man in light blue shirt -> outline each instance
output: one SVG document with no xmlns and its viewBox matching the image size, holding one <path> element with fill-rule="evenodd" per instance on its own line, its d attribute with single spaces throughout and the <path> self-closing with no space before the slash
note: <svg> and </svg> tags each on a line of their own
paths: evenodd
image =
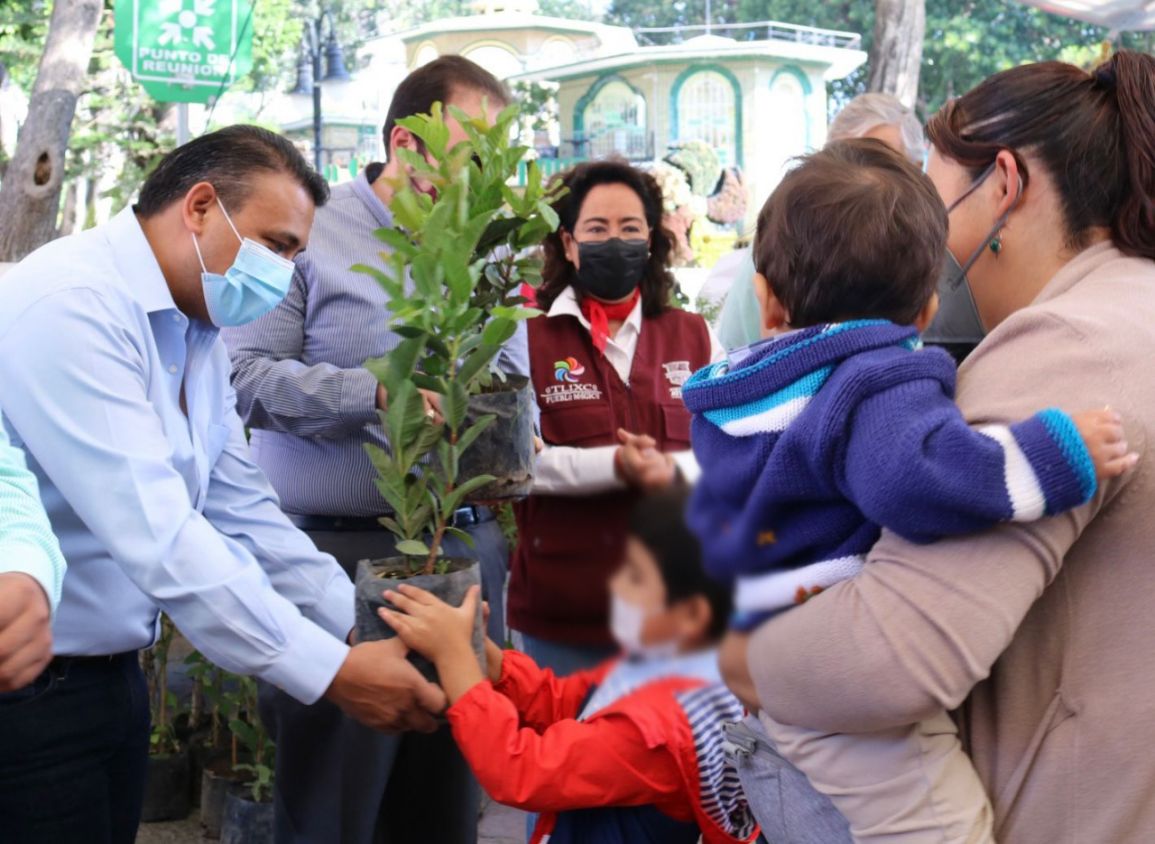
<svg viewBox="0 0 1155 844">
<path fill-rule="evenodd" d="M 53 628 L 55 654 L 45 691 L 0 716 L 0 824 L 5 840 L 132 842 L 139 817 L 149 732 L 147 706 L 136 653 L 153 642 L 162 609 L 205 656 L 229 670 L 259 676 L 305 703 L 325 697 L 370 727 L 431 730 L 445 697 L 403 660 L 403 648 L 386 642 L 346 645 L 353 623 L 353 587 L 341 568 L 286 519 L 261 471 L 251 461 L 229 382 L 230 363 L 217 328 L 254 319 L 281 300 L 292 273 L 290 260 L 307 242 L 315 208 L 327 199 L 327 187 L 286 139 L 256 127 L 235 126 L 197 139 L 167 155 L 143 186 L 139 202 L 103 226 L 45 245 L 0 279 L 0 393 L 12 442 L 23 446 L 69 566 Z"/>
<path fill-rule="evenodd" d="M 0 698 L 29 684 L 42 672 L 52 656 L 51 611 L 59 602 L 65 562 L 40 501 L 35 477 L 27 470 L 22 453 L 11 445 L 0 422 Z"/>
</svg>

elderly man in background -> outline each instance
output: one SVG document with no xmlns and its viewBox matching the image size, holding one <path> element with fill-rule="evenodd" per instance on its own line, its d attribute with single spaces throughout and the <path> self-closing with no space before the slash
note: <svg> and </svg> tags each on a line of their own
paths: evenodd
<svg viewBox="0 0 1155 844">
<path fill-rule="evenodd" d="M 921 165 L 924 161 L 927 148 L 923 126 L 914 113 L 893 96 L 881 93 L 868 93 L 857 96 L 839 112 L 829 127 L 828 142 L 856 138 L 873 138 L 881 141 Z M 761 340 L 759 310 L 753 287 L 754 267 L 751 248 L 746 247 L 723 257 L 716 263 L 703 287 L 703 295 L 724 302 L 716 327 L 719 338 L 727 350 L 733 350 Z"/>
</svg>

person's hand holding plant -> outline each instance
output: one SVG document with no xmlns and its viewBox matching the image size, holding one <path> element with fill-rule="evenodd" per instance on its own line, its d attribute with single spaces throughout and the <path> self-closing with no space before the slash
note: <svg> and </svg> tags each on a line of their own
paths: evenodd
<svg viewBox="0 0 1155 844">
<path fill-rule="evenodd" d="M 454 703 L 475 685 L 486 679 L 473 651 L 472 642 L 480 597 L 480 587 L 474 585 L 467 593 L 461 607 L 452 607 L 427 591 L 402 583 L 396 590 L 386 590 L 383 596 L 400 611 L 392 611 L 382 608 L 378 610 L 380 617 L 395 631 L 402 642 L 434 663 L 443 688 L 450 703 Z"/>
</svg>

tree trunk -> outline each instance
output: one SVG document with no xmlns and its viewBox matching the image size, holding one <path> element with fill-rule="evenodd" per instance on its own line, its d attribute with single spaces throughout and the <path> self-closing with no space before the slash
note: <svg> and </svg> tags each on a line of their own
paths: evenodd
<svg viewBox="0 0 1155 844">
<path fill-rule="evenodd" d="M 74 232 L 77 214 L 78 196 L 78 179 L 72 179 L 65 190 L 63 204 L 60 215 L 60 221 L 57 236 L 62 237 L 68 236 Z"/>
<path fill-rule="evenodd" d="M 913 107 L 917 98 L 925 28 L 925 0 L 876 0 L 876 17 L 873 43 L 869 58 L 869 91 L 887 93 L 896 97 L 906 106 Z"/>
<path fill-rule="evenodd" d="M 86 178 L 85 189 L 85 204 L 84 221 L 81 228 L 86 229 L 96 226 L 97 212 L 98 182 L 95 177 L 90 176 Z M 95 171 L 98 167 L 97 162 L 93 161 L 90 164 Z M 96 156 L 89 156 L 94 159 Z"/>
<path fill-rule="evenodd" d="M 0 190 L 0 261 L 18 261 L 55 235 L 64 172 L 64 160 L 77 101 L 86 81 L 96 33 L 103 7 L 102 0 L 56 0 L 36 81 L 30 99 L 27 119 L 21 129 L 17 146 Z"/>
</svg>

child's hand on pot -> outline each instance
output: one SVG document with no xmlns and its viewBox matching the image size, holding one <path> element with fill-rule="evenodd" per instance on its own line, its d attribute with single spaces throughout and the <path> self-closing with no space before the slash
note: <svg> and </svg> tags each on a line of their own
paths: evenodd
<svg viewBox="0 0 1155 844">
<path fill-rule="evenodd" d="M 476 683 L 484 679 L 472 646 L 480 596 L 480 586 L 470 587 L 460 608 L 452 607 L 427 591 L 403 583 L 395 590 L 388 590 L 383 594 L 400 612 L 380 608 L 378 613 L 406 645 L 430 659 L 437 668 L 443 689 L 452 703 Z"/>
</svg>

